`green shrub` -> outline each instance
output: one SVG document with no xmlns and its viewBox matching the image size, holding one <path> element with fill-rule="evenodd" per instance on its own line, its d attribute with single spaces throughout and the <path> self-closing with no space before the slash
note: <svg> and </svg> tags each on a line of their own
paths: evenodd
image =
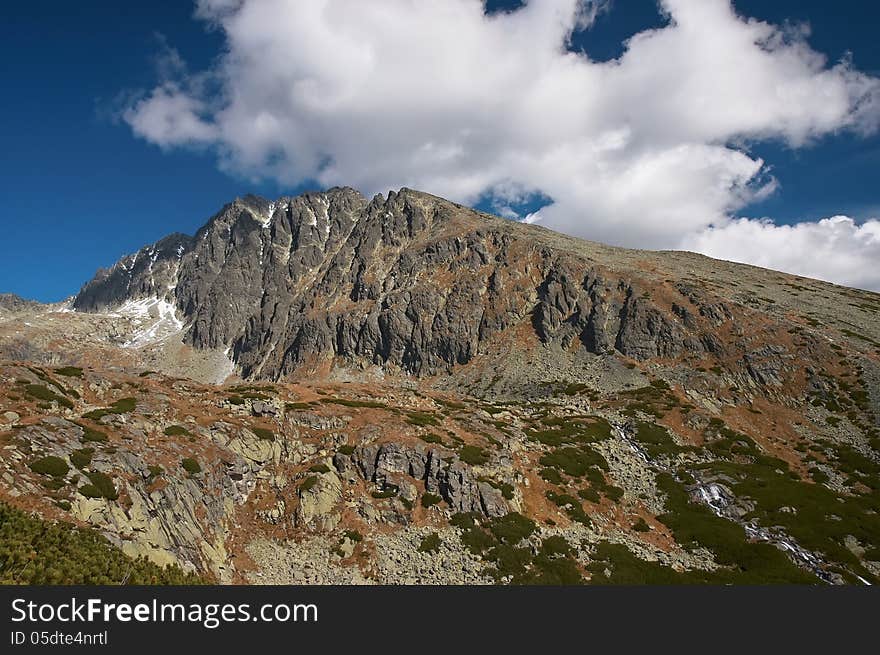
<svg viewBox="0 0 880 655">
<path fill-rule="evenodd" d="M 355 530 L 347 530 L 344 532 L 344 536 L 354 543 L 358 543 L 362 541 L 363 537 L 359 531 Z"/>
<path fill-rule="evenodd" d="M 254 392 L 248 392 L 246 393 L 242 393 L 241 396 L 242 398 L 250 400 L 271 400 L 271 396 L 264 393 Z"/>
<path fill-rule="evenodd" d="M 298 488 L 300 492 L 306 492 L 313 488 L 318 482 L 318 476 L 312 475 L 305 478 Z"/>
<path fill-rule="evenodd" d="M 72 409 L 74 405 L 72 401 L 65 397 L 57 394 L 52 391 L 46 386 L 37 384 L 27 384 L 24 391 L 33 398 L 49 402 L 53 401 L 66 408 Z"/>
<path fill-rule="evenodd" d="M 122 414 L 134 411 L 137 402 L 135 398 L 127 397 L 118 400 L 113 404 L 112 409 L 114 413 Z"/>
<path fill-rule="evenodd" d="M 588 515 L 584 512 L 583 507 L 579 501 L 574 497 L 568 494 L 563 493 L 559 494 L 548 490 L 545 494 L 548 499 L 559 507 L 563 508 L 570 519 L 587 526 L 591 526 L 591 521 Z"/>
<path fill-rule="evenodd" d="M 116 585 L 196 584 L 202 582 L 198 577 L 184 573 L 176 566 L 161 568 L 145 558 L 131 559 L 94 529 L 78 527 L 66 522 L 49 522 L 29 515 L 0 502 L 0 584 L 48 585 Z M 69 501 L 59 499 L 56 504 L 67 512 L 71 506 Z"/>
<path fill-rule="evenodd" d="M 421 500 L 421 505 L 426 508 L 430 507 L 437 504 L 442 500 L 442 496 L 428 492 L 427 492 L 422 495 Z"/>
<path fill-rule="evenodd" d="M 563 479 L 558 471 L 552 468 L 543 468 L 539 473 L 540 477 L 549 483 L 558 485 L 563 483 Z"/>
<path fill-rule="evenodd" d="M 338 452 L 344 455 L 350 456 L 354 454 L 355 450 L 355 446 L 350 445 L 342 445 L 338 447 Z"/>
<path fill-rule="evenodd" d="M 466 408 L 465 404 L 453 401 L 442 399 L 433 399 L 438 403 L 444 406 L 449 409 L 462 410 Z"/>
<path fill-rule="evenodd" d="M 817 467 L 813 467 L 809 469 L 809 473 L 812 479 L 818 484 L 823 484 L 829 481 L 829 477 L 827 473 Z"/>
<path fill-rule="evenodd" d="M 480 555 L 494 567 L 486 572 L 497 580 L 507 579 L 513 584 L 580 584 L 584 580 L 577 565 L 571 558 L 574 552 L 564 538 L 556 536 L 543 540 L 539 553 L 533 557 L 530 548 L 515 545 L 533 533 L 535 528 L 534 523 L 525 517 L 514 513 L 488 521 L 489 532 L 477 525 L 478 515 L 471 513 L 454 515 L 450 522 L 462 530 L 461 541 L 472 553 Z"/>
<path fill-rule="evenodd" d="M 274 432 L 270 429 L 259 427 L 252 427 L 251 429 L 254 433 L 260 440 L 267 441 L 274 441 L 275 437 Z"/>
<path fill-rule="evenodd" d="M 635 436 L 636 440 L 640 443 L 651 458 L 663 456 L 673 456 L 679 453 L 694 449 L 686 447 L 679 446 L 673 439 L 666 428 L 652 423 L 643 422 L 639 422 L 637 428 Z"/>
<path fill-rule="evenodd" d="M 164 428 L 164 434 L 167 436 L 179 436 L 186 435 L 190 437 L 191 433 L 186 427 L 179 425 L 172 425 Z"/>
<path fill-rule="evenodd" d="M 85 484 L 78 489 L 79 493 L 88 498 L 102 498 L 103 494 L 94 485 L 90 484 Z"/>
<path fill-rule="evenodd" d="M 650 528 L 646 521 L 645 521 L 643 517 L 639 517 L 639 518 L 632 526 L 632 530 L 639 532 L 649 532 Z"/>
<path fill-rule="evenodd" d="M 587 568 L 593 573 L 591 584 L 638 585 L 676 585 L 701 583 L 705 584 L 712 582 L 711 572 L 697 570 L 680 572 L 654 561 L 645 561 L 635 556 L 624 545 L 599 542 L 591 558 L 592 562 Z"/>
<path fill-rule="evenodd" d="M 496 570 L 488 572 L 497 580 L 508 576 L 514 579 L 515 584 L 525 575 L 532 558 L 531 551 L 527 548 L 518 548 L 511 544 L 504 544 L 498 543 L 489 549 L 484 558 L 494 564 Z"/>
<path fill-rule="evenodd" d="M 98 492 L 103 497 L 109 500 L 116 500 L 118 497 L 118 493 L 111 478 L 102 472 L 96 471 L 85 473 L 92 485 Z"/>
<path fill-rule="evenodd" d="M 372 401 L 352 400 L 333 398 L 323 398 L 322 402 L 341 405 L 342 406 L 356 408 L 387 408 L 386 404 L 379 402 Z"/>
<path fill-rule="evenodd" d="M 450 525 L 463 529 L 469 529 L 476 526 L 476 519 L 478 515 L 474 513 L 456 513 L 449 520 Z"/>
<path fill-rule="evenodd" d="M 441 545 L 441 541 L 439 536 L 436 532 L 432 532 L 423 538 L 418 549 L 419 552 L 430 553 L 439 551 Z"/>
<path fill-rule="evenodd" d="M 462 544 L 473 554 L 478 555 L 482 553 L 487 549 L 496 543 L 492 536 L 479 527 L 476 526 L 463 530 L 461 538 Z"/>
<path fill-rule="evenodd" d="M 579 497 L 592 503 L 597 504 L 601 501 L 600 494 L 593 489 L 589 487 L 581 489 L 577 492 Z"/>
<path fill-rule="evenodd" d="M 330 468 L 326 464 L 322 463 L 318 463 L 313 465 L 309 467 L 309 471 L 316 473 L 326 473 L 330 472 Z"/>
<path fill-rule="evenodd" d="M 136 398 L 127 397 L 117 400 L 112 406 L 93 410 L 82 415 L 85 418 L 98 421 L 105 416 L 113 414 L 124 414 L 132 412 L 136 406 Z"/>
<path fill-rule="evenodd" d="M 489 457 L 483 449 L 477 446 L 469 445 L 464 445 L 459 451 L 459 456 L 461 460 L 470 465 L 483 465 L 488 461 Z"/>
<path fill-rule="evenodd" d="M 84 448 L 73 451 L 70 456 L 70 459 L 74 466 L 79 469 L 83 469 L 89 465 L 92 459 L 95 450 L 91 448 Z"/>
<path fill-rule="evenodd" d="M 191 458 L 185 458 L 181 461 L 181 465 L 189 474 L 194 475 L 200 473 L 202 469 L 199 464 L 195 459 Z"/>
<path fill-rule="evenodd" d="M 275 387 L 271 385 L 238 385 L 229 388 L 230 391 L 238 393 L 251 392 L 257 392 L 276 393 L 277 391 Z"/>
<path fill-rule="evenodd" d="M 622 498 L 624 494 L 624 490 L 622 488 L 612 485 L 607 485 L 607 484 L 602 487 L 602 493 L 609 499 L 614 502 L 618 502 Z"/>
<path fill-rule="evenodd" d="M 585 446 L 580 448 L 568 447 L 559 448 L 542 456 L 539 461 L 542 466 L 559 469 L 572 477 L 583 477 L 591 466 L 597 466 L 603 470 L 608 471 L 608 465 L 602 455 Z"/>
<path fill-rule="evenodd" d="M 66 461 L 60 457 L 54 456 L 46 456 L 29 463 L 29 468 L 36 473 L 44 475 L 48 475 L 54 477 L 64 477 L 70 470 Z"/>
<path fill-rule="evenodd" d="M 503 516 L 492 519 L 489 524 L 489 529 L 496 539 L 504 543 L 515 544 L 531 535 L 536 528 L 534 521 L 516 512 L 511 512 Z"/>
<path fill-rule="evenodd" d="M 546 538 L 542 541 L 541 552 L 549 557 L 562 556 L 567 556 L 573 551 L 567 540 L 562 535 L 555 535 Z"/>
<path fill-rule="evenodd" d="M 101 443 L 109 441 L 106 433 L 95 429 L 85 425 L 80 425 L 84 433 L 81 440 L 85 443 L 92 442 L 97 442 Z"/>
<path fill-rule="evenodd" d="M 284 406 L 285 411 L 294 411 L 307 410 L 311 407 L 309 403 L 301 402 L 287 402 Z"/>
<path fill-rule="evenodd" d="M 436 426 L 440 424 L 440 422 L 437 417 L 430 413 L 424 412 L 409 412 L 406 420 L 409 424 L 417 426 Z"/>
<path fill-rule="evenodd" d="M 83 377 L 83 369 L 78 367 L 68 366 L 54 369 L 54 372 L 59 375 L 67 377 L 76 377 L 80 378 Z"/>
<path fill-rule="evenodd" d="M 814 575 L 800 569 L 779 550 L 770 544 L 748 542 L 743 528 L 734 522 L 715 516 L 707 507 L 690 502 L 687 492 L 667 473 L 660 473 L 657 478 L 658 488 L 667 495 L 667 512 L 657 518 L 671 529 L 677 542 L 685 546 L 699 545 L 713 551 L 717 562 L 723 567 L 730 567 L 716 574 L 716 581 L 728 581 L 743 584 L 798 583 L 816 583 Z M 786 498 L 774 498 L 774 504 L 784 502 Z"/>
</svg>

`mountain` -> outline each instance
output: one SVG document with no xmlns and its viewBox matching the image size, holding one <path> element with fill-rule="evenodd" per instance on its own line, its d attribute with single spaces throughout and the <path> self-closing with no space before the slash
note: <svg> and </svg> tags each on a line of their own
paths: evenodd
<svg viewBox="0 0 880 655">
<path fill-rule="evenodd" d="M 0 416 L 4 422 L 0 500 L 37 513 L 35 520 L 67 520 L 96 530 L 125 554 L 225 582 L 789 582 L 872 583 L 880 580 L 880 295 L 682 252 L 648 252 L 609 247 L 491 216 L 409 188 L 369 199 L 349 188 L 268 201 L 251 195 L 229 203 L 192 237 L 175 233 L 100 271 L 66 307 L 15 304 L 16 312 L 0 312 Z"/>
<path fill-rule="evenodd" d="M 0 313 L 11 313 L 25 311 L 33 309 L 39 305 L 37 302 L 22 298 L 16 294 L 8 293 L 0 293 Z"/>
</svg>

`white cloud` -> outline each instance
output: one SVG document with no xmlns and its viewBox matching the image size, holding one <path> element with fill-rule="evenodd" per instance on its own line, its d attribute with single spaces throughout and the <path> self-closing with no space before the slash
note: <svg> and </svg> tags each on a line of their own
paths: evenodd
<svg viewBox="0 0 880 655">
<path fill-rule="evenodd" d="M 215 70 L 194 75 L 174 74 L 124 115 L 136 134 L 158 145 L 215 147 L 224 169 L 251 177 L 269 177 L 293 185 L 312 178 L 325 185 L 348 184 L 370 193 L 406 185 L 468 203 L 492 193 L 501 208 L 535 192 L 553 201 L 529 219 L 572 234 L 621 245 L 666 248 L 713 241 L 744 205 L 777 189 L 768 166 L 743 144 L 773 138 L 797 148 L 839 130 L 872 133 L 880 121 L 880 80 L 857 72 L 847 60 L 832 65 L 807 45 L 805 29 L 780 28 L 736 15 L 728 0 L 660 0 L 669 24 L 633 36 L 620 60 L 599 63 L 565 48 L 573 32 L 589 24 L 608 0 L 532 0 L 517 11 L 486 16 L 481 0 L 199 0 L 197 14 L 224 31 L 228 50 Z M 778 257 L 764 262 L 777 269 L 789 264 Z M 829 278 L 849 284 L 853 276 Z"/>
<path fill-rule="evenodd" d="M 200 115 L 204 111 L 202 103 L 197 99 L 180 92 L 174 85 L 168 84 L 156 89 L 146 98 L 141 100 L 124 112 L 123 117 L 139 135 L 163 148 L 176 145 L 191 145 L 213 142 L 217 136 L 217 131 L 215 126 L 205 121 Z"/>
<path fill-rule="evenodd" d="M 699 234 L 687 237 L 681 247 L 722 259 L 778 269 L 808 277 L 845 282 L 849 286 L 880 290 L 880 220 L 871 219 L 858 226 L 850 217 L 836 216 L 815 222 L 792 225 L 775 225 L 767 220 L 737 219 L 722 227 L 708 229 Z"/>
</svg>

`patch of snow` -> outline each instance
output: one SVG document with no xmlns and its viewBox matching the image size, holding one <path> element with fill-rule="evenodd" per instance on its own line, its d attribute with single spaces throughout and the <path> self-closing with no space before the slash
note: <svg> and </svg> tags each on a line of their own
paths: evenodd
<svg viewBox="0 0 880 655">
<path fill-rule="evenodd" d="M 235 363 L 229 355 L 232 346 L 226 348 L 223 354 L 226 361 L 217 371 L 217 376 L 214 382 L 216 384 L 221 384 L 231 375 L 232 375 L 235 369 Z"/>
<path fill-rule="evenodd" d="M 322 236 L 322 246 L 325 246 L 329 238 L 330 228 L 329 202 L 324 196 L 320 196 L 314 199 L 317 206 L 317 212 L 312 212 L 315 221 L 311 223 L 314 226 L 320 225 Z"/>
<path fill-rule="evenodd" d="M 269 204 L 268 215 L 262 218 L 261 223 L 264 228 L 268 226 L 271 222 L 273 216 L 275 212 L 277 206 L 275 202 L 272 202 Z"/>
<path fill-rule="evenodd" d="M 127 341 L 122 344 L 123 348 L 138 348 L 146 345 L 164 340 L 183 331 L 185 325 L 177 316 L 177 311 L 174 305 L 162 299 L 154 298 L 144 298 L 127 301 L 109 315 L 128 319 L 132 322 L 136 329 Z"/>
<path fill-rule="evenodd" d="M 76 311 L 73 307 L 73 304 L 77 296 L 71 296 L 63 301 L 54 311 L 58 313 L 72 313 Z"/>
</svg>

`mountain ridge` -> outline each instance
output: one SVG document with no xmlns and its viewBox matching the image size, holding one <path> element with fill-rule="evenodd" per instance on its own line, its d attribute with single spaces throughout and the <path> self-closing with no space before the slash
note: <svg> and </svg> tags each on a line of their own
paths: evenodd
<svg viewBox="0 0 880 655">
<path fill-rule="evenodd" d="M 229 350 L 244 376 L 278 379 L 305 366 L 390 366 L 415 375 L 447 373 L 491 349 L 495 339 L 529 318 L 539 341 L 569 343 L 576 336 L 593 355 L 611 351 L 640 360 L 719 348 L 711 334 L 720 316 L 733 320 L 735 304 L 706 288 L 706 268 L 773 276 L 795 287 L 802 278 L 734 264 L 725 264 L 689 253 L 623 250 L 490 216 L 408 188 L 369 200 L 353 189 L 345 187 L 273 201 L 250 195 L 223 206 L 193 237 L 170 236 L 126 258 L 85 285 L 72 304 L 75 309 L 94 311 L 146 295 L 174 303 L 188 327 L 183 340 L 197 349 Z M 664 283 L 663 265 L 674 278 L 688 277 L 681 271 L 702 269 L 704 280 L 686 287 Z M 663 295 L 664 307 L 654 301 Z"/>
<path fill-rule="evenodd" d="M 369 199 L 348 188 L 273 201 L 251 197 L 225 204 L 194 236 L 172 235 L 125 257 L 85 285 L 71 305 L 17 304 L 0 315 L 0 502 L 32 513 L 31 533 L 40 534 L 40 521 L 64 520 L 101 533 L 122 554 L 226 583 L 684 583 L 880 583 L 880 295 L 680 252 L 631 251 L 589 242 L 488 215 L 408 189 Z M 30 570 L 34 581 L 89 581 L 76 571 L 59 573 L 50 547 Z"/>
</svg>

